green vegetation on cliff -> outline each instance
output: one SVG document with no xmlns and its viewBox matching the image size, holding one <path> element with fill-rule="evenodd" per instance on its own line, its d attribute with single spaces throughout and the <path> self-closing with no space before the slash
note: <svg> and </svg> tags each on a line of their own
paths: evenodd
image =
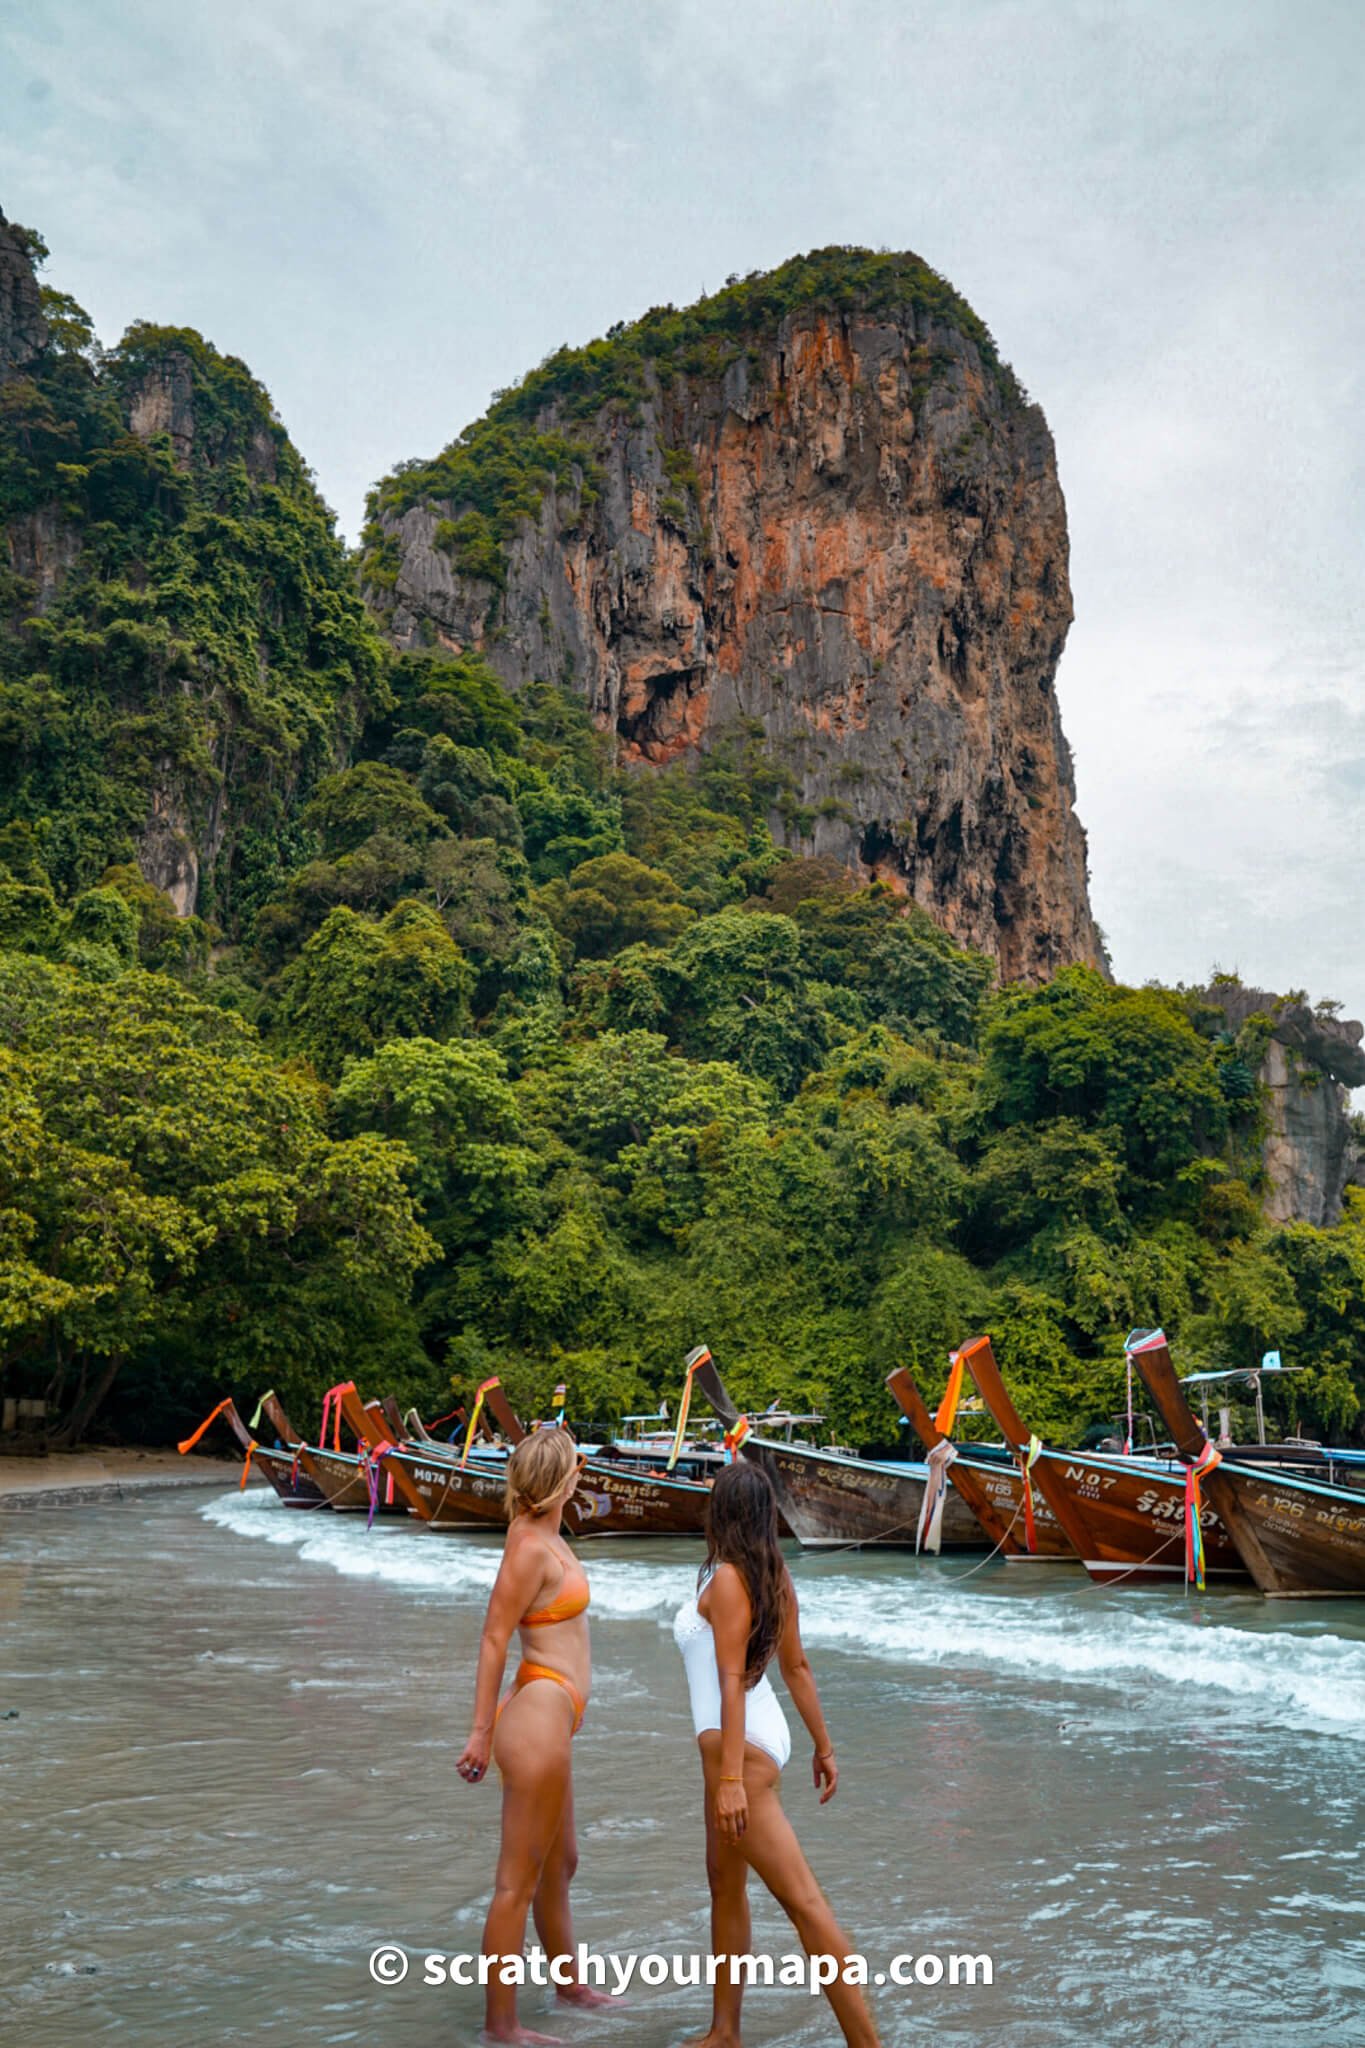
<svg viewBox="0 0 1365 2048">
<path fill-rule="evenodd" d="M 80 339 L 89 329 L 70 316 L 53 326 L 43 354 L 0 385 L 0 518 L 8 543 L 0 576 L 0 773 L 8 816 L 30 826 L 43 867 L 64 893 L 91 886 L 109 866 L 138 859 L 160 881 L 192 863 L 198 869 L 197 912 L 234 934 L 297 854 L 299 798 L 353 747 L 365 716 L 384 701 L 383 657 L 331 519 L 262 390 L 238 360 L 221 356 L 191 331 L 138 325 L 107 355 Z"/>
<path fill-rule="evenodd" d="M 449 504 L 458 515 L 439 524 L 436 541 L 450 550 L 458 571 L 501 586 L 505 579 L 503 548 L 522 519 L 537 515 L 551 488 L 568 522 L 594 497 L 598 478 L 586 426 L 613 404 L 634 414 L 651 392 L 687 375 L 718 376 L 790 316 L 804 312 L 886 314 L 901 311 L 954 330 L 969 339 L 1012 403 L 1023 397 L 986 326 L 948 282 L 915 255 L 832 246 L 791 259 L 774 270 L 731 279 L 724 288 L 683 309 L 664 305 L 586 345 L 559 348 L 517 385 L 497 395 L 487 412 L 430 462 L 404 462 L 372 492 L 364 541 L 363 580 L 378 597 L 392 587 L 397 565 L 381 519 L 421 504 Z M 663 506 L 682 522 L 687 485 L 697 481 L 685 451 L 669 451 L 675 494 Z M 922 351 L 926 383 L 941 365 L 927 344 Z"/>
<path fill-rule="evenodd" d="M 1251 1363 L 1270 1345 L 1311 1369 L 1293 1383 L 1304 1425 L 1354 1429 L 1363 1385 L 1354 1337 L 1365 1318 L 1365 1210 L 1329 1231 L 1264 1222 L 1256 1074 L 1267 1020 L 1240 1027 L 1184 991 L 1117 987 L 1080 968 L 1036 988 L 996 988 L 991 968 L 887 890 L 775 848 L 765 822 L 780 781 L 745 732 L 711 750 L 697 770 L 618 773 L 579 701 L 546 682 L 511 698 L 477 657 L 386 651 L 361 608 L 329 520 L 258 385 L 194 335 L 142 327 L 102 357 L 74 311 L 63 311 L 41 356 L 0 386 L 0 506 L 13 560 L 0 645 L 0 1328 L 7 1394 L 47 1400 L 67 1434 L 98 1426 L 166 1440 L 229 1388 L 249 1404 L 271 1382 L 301 1418 L 340 1376 L 439 1409 L 492 1369 L 534 1410 L 566 1379 L 575 1416 L 603 1418 L 673 1393 L 685 1350 L 706 1339 L 744 1402 L 819 1405 L 845 1439 L 894 1434 L 882 1376 L 903 1359 L 934 1389 L 956 1339 L 987 1326 L 1029 1421 L 1066 1442 L 1118 1409 L 1125 1330 L 1162 1320 L 1188 1363 Z M 601 367 L 556 359 L 505 403 L 509 433 L 559 393 L 595 406 L 624 364 L 686 358 L 832 286 L 821 257 L 637 324 Z M 199 917 L 182 917 L 149 878 L 176 831 L 200 856 Z M 836 251 L 873 290 L 947 292 L 941 281 Z M 479 508 L 493 531 L 522 500 L 515 464 Z"/>
</svg>

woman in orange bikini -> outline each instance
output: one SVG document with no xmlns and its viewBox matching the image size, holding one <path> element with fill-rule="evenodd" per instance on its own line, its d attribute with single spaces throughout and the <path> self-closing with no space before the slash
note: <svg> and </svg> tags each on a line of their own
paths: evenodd
<svg viewBox="0 0 1365 2048">
<path fill-rule="evenodd" d="M 503 1781 L 501 1842 L 493 1895 L 482 1936 L 483 1953 L 501 1957 L 521 1955 L 529 1910 L 543 1949 L 550 1959 L 575 1956 L 568 1890 L 577 1862 L 571 1771 L 571 1741 L 581 1725 L 590 1688 L 587 1579 L 561 1533 L 561 1516 L 578 1483 L 581 1460 L 571 1437 L 560 1428 L 533 1431 L 508 1457 L 506 1499 L 510 1525 L 501 1566 L 489 1601 L 479 1652 L 472 1728 L 456 1769 L 472 1785 L 484 1781 L 491 1754 Z M 556 2039 L 518 2025 L 515 1985 L 503 1985 L 495 1969 L 486 1990 L 486 2038 L 533 2045 Z M 577 2007 L 609 2005 L 610 1998 L 571 1978 L 557 1987 L 557 1998 Z M 520 1629 L 522 1657 L 510 1694 L 497 1706 L 509 1643 Z"/>
</svg>

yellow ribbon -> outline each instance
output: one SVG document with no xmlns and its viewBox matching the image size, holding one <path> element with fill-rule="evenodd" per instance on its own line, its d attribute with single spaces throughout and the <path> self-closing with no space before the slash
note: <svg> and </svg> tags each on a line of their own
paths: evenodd
<svg viewBox="0 0 1365 2048">
<path fill-rule="evenodd" d="M 499 1386 L 501 1382 L 496 1375 L 483 1382 L 478 1388 L 475 1401 L 469 1422 L 460 1463 L 462 1468 L 466 1465 L 488 1391 Z"/>
<path fill-rule="evenodd" d="M 687 1371 L 680 1400 L 674 1439 L 666 1468 L 670 1473 L 675 1467 L 683 1447 L 692 1396 L 694 1374 L 702 1360 L 695 1360 Z"/>
</svg>

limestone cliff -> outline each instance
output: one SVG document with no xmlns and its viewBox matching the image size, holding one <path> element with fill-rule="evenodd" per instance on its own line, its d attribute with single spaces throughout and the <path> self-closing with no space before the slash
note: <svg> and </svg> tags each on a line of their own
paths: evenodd
<svg viewBox="0 0 1365 2048">
<path fill-rule="evenodd" d="M 41 353 L 47 341 L 47 325 L 42 311 L 41 294 L 34 270 L 33 255 L 42 251 L 30 231 L 10 223 L 0 211 L 0 380 L 26 369 Z"/>
<path fill-rule="evenodd" d="M 1004 977 L 1041 977 L 1067 962 L 1104 960 L 1087 897 L 1085 845 L 1053 683 L 1072 613 L 1065 512 L 1050 434 L 969 308 L 918 259 L 834 250 L 739 283 L 681 315 L 667 308 L 583 351 L 561 351 L 427 467 L 406 466 L 376 492 L 366 535 L 368 588 L 398 644 L 481 648 L 512 688 L 534 677 L 570 677 L 629 764 L 680 760 L 738 730 L 759 737 L 786 784 L 772 815 L 774 834 L 796 850 L 834 857 L 915 897 L 959 940 L 996 956 Z"/>
<path fill-rule="evenodd" d="M 1223 981 L 1202 992 L 1204 999 L 1223 1011 L 1231 1031 L 1259 1022 L 1264 1048 L 1258 1073 L 1265 1113 L 1263 1160 L 1267 1186 L 1265 1213 L 1273 1223 L 1300 1221 L 1328 1228 L 1340 1219 L 1346 1187 L 1361 1177 L 1362 1160 L 1348 1090 L 1365 1084 L 1365 1026 L 1307 1006 L 1303 1001 Z"/>
</svg>

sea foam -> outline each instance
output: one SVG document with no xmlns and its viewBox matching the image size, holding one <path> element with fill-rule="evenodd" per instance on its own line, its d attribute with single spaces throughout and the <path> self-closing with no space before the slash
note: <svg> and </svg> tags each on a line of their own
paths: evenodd
<svg viewBox="0 0 1365 2048">
<path fill-rule="evenodd" d="M 1051 1569 L 1045 1583 L 1025 1586 L 1011 1575 L 1005 1591 L 991 1591 L 989 1572 L 962 1585 L 963 1567 L 867 1553 L 832 1571 L 832 1558 L 793 1559 L 804 1638 L 820 1650 L 861 1655 L 893 1666 L 943 1671 L 990 1671 L 1038 1684 L 1092 1687 L 1132 1704 L 1180 1699 L 1235 1712 L 1256 1726 L 1289 1728 L 1365 1742 L 1365 1642 L 1359 1633 L 1333 1633 L 1321 1613 L 1273 1610 L 1236 1594 L 1176 1601 L 1168 1591 L 1104 1591 L 1067 1567 Z M 367 1532 L 363 1517 L 282 1508 L 270 1494 L 217 1498 L 200 1510 L 206 1519 L 237 1535 L 292 1547 L 301 1560 L 352 1577 L 377 1579 L 414 1594 L 482 1605 L 495 1578 L 502 1550 L 498 1534 L 441 1534 L 383 1519 Z M 614 1556 L 610 1547 L 588 1550 L 595 1617 L 667 1622 L 695 1584 L 696 1562 L 676 1562 L 680 1545 L 670 1542 L 668 1562 Z M 1346 1629 L 1360 1631 L 1365 1608 L 1351 1602 Z M 1248 1618 L 1245 1626 L 1218 1614 L 1226 1601 Z"/>
</svg>

